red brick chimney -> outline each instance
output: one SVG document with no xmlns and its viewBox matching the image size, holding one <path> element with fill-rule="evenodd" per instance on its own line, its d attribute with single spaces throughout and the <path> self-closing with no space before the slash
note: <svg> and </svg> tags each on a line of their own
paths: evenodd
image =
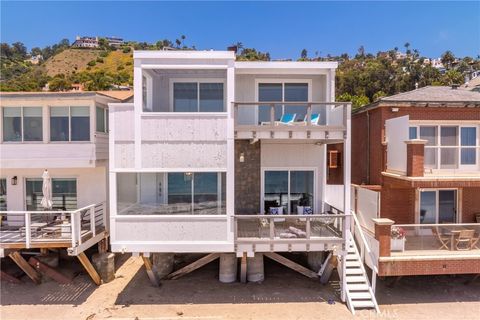
<svg viewBox="0 0 480 320">
<path fill-rule="evenodd" d="M 424 146 L 429 141 L 418 139 L 406 140 L 405 142 L 407 145 L 407 176 L 412 177 L 422 177 L 424 174 Z"/>
</svg>

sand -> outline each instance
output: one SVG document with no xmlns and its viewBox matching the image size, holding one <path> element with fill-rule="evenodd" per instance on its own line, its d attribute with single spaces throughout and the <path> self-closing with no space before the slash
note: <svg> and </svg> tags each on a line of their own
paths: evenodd
<svg viewBox="0 0 480 320">
<path fill-rule="evenodd" d="M 84 273 L 77 275 L 71 284 L 61 285 L 51 280 L 36 286 L 26 277 L 22 278 L 22 285 L 2 282 L 0 316 L 1 320 L 14 319 L 44 320 L 67 319 L 266 319 L 431 319 L 437 320 L 450 319 L 480 319 L 480 279 L 468 285 L 463 283 L 472 277 L 462 276 L 409 277 L 401 279 L 393 288 L 388 287 L 389 279 L 378 282 L 377 295 L 382 314 L 367 310 L 359 311 L 354 317 L 339 299 L 338 282 L 334 279 L 327 285 L 323 286 L 316 280 L 309 279 L 271 261 L 265 261 L 266 279 L 262 284 L 247 283 L 222 284 L 218 280 L 218 263 L 214 262 L 178 280 L 163 281 L 161 288 L 151 287 L 140 258 L 117 256 L 117 269 L 115 281 L 96 287 Z M 65 273 L 82 270 L 76 264 Z"/>
</svg>

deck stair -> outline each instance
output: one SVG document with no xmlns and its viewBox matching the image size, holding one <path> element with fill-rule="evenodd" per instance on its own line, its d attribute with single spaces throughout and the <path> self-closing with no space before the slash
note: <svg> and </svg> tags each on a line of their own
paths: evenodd
<svg viewBox="0 0 480 320">
<path fill-rule="evenodd" d="M 345 293 L 348 307 L 354 315 L 355 314 L 355 310 L 361 308 L 375 309 L 379 313 L 379 308 L 363 263 L 356 244 L 350 232 L 348 230 L 347 241 L 347 252 L 345 260 L 341 262 L 346 264 L 341 266 L 345 273 Z"/>
</svg>

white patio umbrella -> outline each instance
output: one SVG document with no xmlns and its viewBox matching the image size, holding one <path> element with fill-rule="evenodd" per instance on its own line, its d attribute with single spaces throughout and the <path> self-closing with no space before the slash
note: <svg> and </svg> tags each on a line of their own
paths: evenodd
<svg viewBox="0 0 480 320">
<path fill-rule="evenodd" d="M 41 201 L 41 206 L 46 210 L 47 210 L 51 209 L 53 204 L 52 200 L 51 179 L 47 169 L 45 170 L 42 175 L 43 182 L 42 189 L 43 197 Z"/>
</svg>

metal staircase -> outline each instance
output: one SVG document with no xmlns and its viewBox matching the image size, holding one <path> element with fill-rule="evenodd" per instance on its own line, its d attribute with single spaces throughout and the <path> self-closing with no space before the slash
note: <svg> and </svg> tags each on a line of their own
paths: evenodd
<svg viewBox="0 0 480 320">
<path fill-rule="evenodd" d="M 346 241 L 346 247 L 347 253 L 345 257 L 341 262 L 345 279 L 341 279 L 345 287 L 344 290 L 347 304 L 352 313 L 355 314 L 355 310 L 359 308 L 367 308 L 374 309 L 379 313 L 379 308 L 363 263 L 361 255 L 359 254 L 357 246 L 351 233 L 347 230 Z"/>
</svg>

